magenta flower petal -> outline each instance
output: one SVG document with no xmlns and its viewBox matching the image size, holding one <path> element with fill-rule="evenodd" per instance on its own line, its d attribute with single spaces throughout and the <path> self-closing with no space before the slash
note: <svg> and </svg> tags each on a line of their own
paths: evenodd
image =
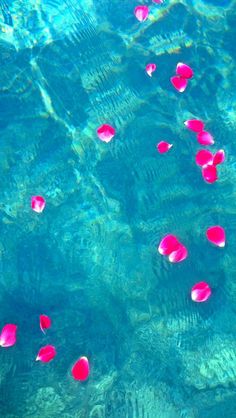
<svg viewBox="0 0 236 418">
<path fill-rule="evenodd" d="M 136 8 L 135 6 L 134 13 L 137 19 L 141 22 L 145 21 L 146 20 L 147 20 L 149 13 L 149 8 L 146 6 L 137 6 Z"/>
<path fill-rule="evenodd" d="M 169 150 L 173 145 L 165 141 L 162 141 L 157 144 L 157 148 L 158 152 L 162 154 L 163 153 L 165 153 L 169 151 Z"/>
<path fill-rule="evenodd" d="M 223 227 L 216 225 L 218 226 L 209 227 L 206 232 L 206 235 L 209 241 L 216 245 L 216 246 L 223 247 L 225 246 L 226 238 L 226 236 L 225 231 Z"/>
<path fill-rule="evenodd" d="M 90 371 L 89 361 L 88 361 L 87 357 L 83 356 L 85 357 L 80 357 L 78 361 L 74 364 L 71 371 L 72 375 L 75 380 L 84 381 L 89 377 Z"/>
<path fill-rule="evenodd" d="M 225 154 L 224 150 L 219 150 L 219 152 L 218 150 L 214 156 L 213 161 L 213 165 L 217 165 L 223 163 L 225 160 Z"/>
<path fill-rule="evenodd" d="M 40 213 L 44 210 L 46 203 L 45 199 L 41 196 L 32 196 L 31 201 L 31 207 L 35 212 Z"/>
<path fill-rule="evenodd" d="M 0 346 L 4 347 L 8 347 L 13 346 L 16 342 L 16 338 L 17 326 L 13 324 L 8 324 L 3 327 L 3 328 L 0 335 Z"/>
<path fill-rule="evenodd" d="M 200 166 L 203 166 L 208 164 L 212 164 L 213 160 L 213 155 L 210 151 L 206 150 L 201 150 L 197 152 L 196 157 L 196 164 Z"/>
<path fill-rule="evenodd" d="M 202 169 L 202 175 L 205 181 L 209 183 L 214 183 L 218 178 L 217 174 L 217 170 L 215 166 L 211 165 L 204 165 Z"/>
<path fill-rule="evenodd" d="M 205 282 L 199 282 L 192 287 L 191 292 L 191 297 L 194 302 L 204 302 L 208 300 L 211 295 L 211 289 L 209 285 Z"/>
<path fill-rule="evenodd" d="M 182 63 L 178 63 L 176 69 L 176 73 L 177 75 L 183 77 L 181 78 L 189 79 L 193 77 L 193 70 L 187 65 Z"/>
<path fill-rule="evenodd" d="M 151 77 L 153 72 L 155 71 L 157 67 L 156 64 L 152 63 L 146 65 L 146 70 L 147 74 Z"/>
<path fill-rule="evenodd" d="M 46 362 L 50 362 L 56 355 L 56 350 L 54 346 L 50 345 L 46 345 L 40 349 L 36 358 L 36 361 Z"/>
<path fill-rule="evenodd" d="M 97 134 L 99 139 L 102 141 L 107 143 L 111 141 L 115 134 L 115 129 L 111 126 L 107 124 L 103 124 L 105 125 L 101 125 L 97 130 Z"/>
<path fill-rule="evenodd" d="M 158 247 L 158 252 L 162 255 L 169 255 L 174 251 L 178 249 L 181 244 L 180 243 L 176 237 L 177 236 L 171 235 L 173 234 L 168 234 L 162 239 Z"/>
<path fill-rule="evenodd" d="M 187 79 L 177 76 L 172 76 L 170 80 L 172 84 L 177 91 L 181 93 L 185 91 L 186 88 L 188 83 Z"/>
<path fill-rule="evenodd" d="M 198 133 L 198 132 L 202 132 L 204 128 L 204 124 L 201 120 L 195 119 L 191 119 L 193 120 L 188 120 L 184 122 L 185 125 L 188 129 Z"/>
<path fill-rule="evenodd" d="M 169 261 L 173 263 L 177 263 L 182 261 L 187 258 L 188 254 L 187 248 L 182 244 L 180 244 L 177 250 L 173 251 L 169 256 Z"/>
<path fill-rule="evenodd" d="M 40 329 L 41 329 L 43 333 L 45 333 L 44 329 L 49 329 L 51 326 L 51 319 L 46 315 L 42 314 L 41 316 L 40 314 Z"/>
<path fill-rule="evenodd" d="M 209 132 L 205 131 L 204 131 L 197 133 L 197 138 L 198 142 L 202 145 L 210 145 L 214 144 L 214 140 L 212 136 Z"/>
</svg>

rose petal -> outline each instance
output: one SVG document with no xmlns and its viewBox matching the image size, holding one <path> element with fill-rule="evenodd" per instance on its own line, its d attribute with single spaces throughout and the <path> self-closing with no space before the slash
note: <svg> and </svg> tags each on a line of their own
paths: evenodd
<svg viewBox="0 0 236 418">
<path fill-rule="evenodd" d="M 204 131 L 197 133 L 197 138 L 198 142 L 202 145 L 210 145 L 214 144 L 214 140 L 212 136 L 209 132 L 205 131 Z"/>
<path fill-rule="evenodd" d="M 204 123 L 200 120 L 194 119 L 190 120 L 188 120 L 184 122 L 185 126 L 190 130 L 194 131 L 195 132 L 199 132 L 203 131 L 204 127 Z"/>
<path fill-rule="evenodd" d="M 181 244 L 175 236 L 171 234 L 168 234 L 162 239 L 158 247 L 158 252 L 162 255 L 169 255 L 174 251 L 178 249 Z"/>
<path fill-rule="evenodd" d="M 193 70 L 187 65 L 182 63 L 178 63 L 176 69 L 176 73 L 177 75 L 182 77 L 186 79 L 189 79 L 193 77 Z"/>
<path fill-rule="evenodd" d="M 135 6 L 134 13 L 137 19 L 141 22 L 145 21 L 148 17 L 149 13 L 149 8 L 146 6 L 137 6 L 136 8 Z"/>
<path fill-rule="evenodd" d="M 107 124 L 102 124 L 97 130 L 97 134 L 99 139 L 102 141 L 107 143 L 111 141 L 115 134 L 115 129 L 111 126 Z"/>
<path fill-rule="evenodd" d="M 177 91 L 181 93 L 185 91 L 186 88 L 188 83 L 187 79 L 177 76 L 172 76 L 170 80 L 172 84 Z"/>
<path fill-rule="evenodd" d="M 90 371 L 89 361 L 88 361 L 87 357 L 81 357 L 73 366 L 71 371 L 72 375 L 75 380 L 85 381 L 89 377 Z"/>
<path fill-rule="evenodd" d="M 157 144 L 157 148 L 159 153 L 166 153 L 173 145 L 165 141 L 162 141 Z"/>
<path fill-rule="evenodd" d="M 218 150 L 214 156 L 213 161 L 213 165 L 217 165 L 223 163 L 225 160 L 225 154 L 224 150 L 219 150 L 219 152 Z"/>
<path fill-rule="evenodd" d="M 188 254 L 187 248 L 183 245 L 181 243 L 177 250 L 173 251 L 169 256 L 169 261 L 173 263 L 181 262 L 182 261 L 187 258 Z"/>
<path fill-rule="evenodd" d="M 213 183 L 218 179 L 217 174 L 217 170 L 215 166 L 211 165 L 205 165 L 207 166 L 203 166 L 202 171 L 202 175 L 205 181 L 209 183 Z"/>
<path fill-rule="evenodd" d="M 43 333 L 45 333 L 44 329 L 49 329 L 51 326 L 51 319 L 46 315 L 42 314 L 41 316 L 40 314 L 40 329 L 41 329 Z"/>
<path fill-rule="evenodd" d="M 146 65 L 146 70 L 147 74 L 151 77 L 153 72 L 156 70 L 156 64 L 152 63 Z"/>
<path fill-rule="evenodd" d="M 220 226 L 212 226 L 214 227 L 209 227 L 206 232 L 206 235 L 209 241 L 216 245 L 216 246 L 223 247 L 225 246 L 226 239 L 225 230 Z"/>
<path fill-rule="evenodd" d="M 0 335 L 0 346 L 4 347 L 8 347 L 13 346 L 16 342 L 16 338 L 17 326 L 13 324 L 8 324 L 3 327 L 3 328 Z"/>
<path fill-rule="evenodd" d="M 38 361 L 38 360 L 42 362 L 49 362 L 54 358 L 56 354 L 56 350 L 54 346 L 50 345 L 46 345 L 40 349 L 36 358 L 36 361 Z"/>
<path fill-rule="evenodd" d="M 32 196 L 31 201 L 31 207 L 35 212 L 40 213 L 44 210 L 46 203 L 45 199 L 41 196 Z"/>
<path fill-rule="evenodd" d="M 197 152 L 196 157 L 196 164 L 200 166 L 203 166 L 208 164 L 212 164 L 213 160 L 213 155 L 210 151 L 206 150 L 201 150 Z"/>
<path fill-rule="evenodd" d="M 209 299 L 209 298 L 211 295 L 211 289 L 209 285 L 205 282 L 199 282 L 192 287 L 191 292 L 191 297 L 194 302 L 204 302 Z"/>
</svg>

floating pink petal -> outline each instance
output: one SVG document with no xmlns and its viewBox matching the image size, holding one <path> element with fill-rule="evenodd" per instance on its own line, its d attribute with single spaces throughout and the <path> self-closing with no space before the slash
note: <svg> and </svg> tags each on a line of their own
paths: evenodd
<svg viewBox="0 0 236 418">
<path fill-rule="evenodd" d="M 193 70 L 187 65 L 182 63 L 178 63 L 176 69 L 176 73 L 177 75 L 183 77 L 181 78 L 189 79 L 193 77 Z"/>
<path fill-rule="evenodd" d="M 145 21 L 148 17 L 149 13 L 149 8 L 146 6 L 137 6 L 136 8 L 135 6 L 134 13 L 137 19 L 141 22 Z"/>
<path fill-rule="evenodd" d="M 202 171 L 202 175 L 205 181 L 209 183 L 214 183 L 218 178 L 217 174 L 217 170 L 215 166 L 213 165 L 205 165 L 207 166 L 203 166 Z"/>
<path fill-rule="evenodd" d="M 13 324 L 8 324 L 3 327 L 3 328 L 0 335 L 0 346 L 4 347 L 8 347 L 13 346 L 16 342 L 16 338 L 17 326 Z"/>
<path fill-rule="evenodd" d="M 211 295 L 211 289 L 209 285 L 205 282 L 199 282 L 192 287 L 191 292 L 191 297 L 194 302 L 204 302 L 208 300 Z"/>
<path fill-rule="evenodd" d="M 79 358 L 79 359 L 73 366 L 71 371 L 72 375 L 75 380 L 85 381 L 89 377 L 90 369 L 89 362 L 86 356 L 83 357 Z"/>
<path fill-rule="evenodd" d="M 188 129 L 198 133 L 198 132 L 202 132 L 204 128 L 204 124 L 201 120 L 193 119 L 192 120 L 188 120 L 184 122 L 185 125 Z"/>
<path fill-rule="evenodd" d="M 198 142 L 202 145 L 210 145 L 214 144 L 214 140 L 212 136 L 209 132 L 205 131 L 204 131 L 197 133 L 197 138 Z"/>
<path fill-rule="evenodd" d="M 35 212 L 40 213 L 44 210 L 46 203 L 45 199 L 41 196 L 32 196 L 31 201 L 31 207 Z"/>
<path fill-rule="evenodd" d="M 224 228 L 223 228 L 220 226 L 212 226 L 214 227 L 209 227 L 206 232 L 206 235 L 209 241 L 216 245 L 220 247 L 224 247 L 225 245 L 226 237 Z"/>
<path fill-rule="evenodd" d="M 100 140 L 107 143 L 111 141 L 115 134 L 115 129 L 111 126 L 107 124 L 102 124 L 97 130 L 97 134 Z"/>
<path fill-rule="evenodd" d="M 158 252 L 162 255 L 169 255 L 174 251 L 178 249 L 181 244 L 180 243 L 174 235 L 170 234 L 168 234 L 162 239 L 158 247 Z"/>
<path fill-rule="evenodd" d="M 186 88 L 188 83 L 187 79 L 177 76 L 172 76 L 170 80 L 172 84 L 177 91 L 181 93 L 185 91 Z"/>
<path fill-rule="evenodd" d="M 40 329 L 41 329 L 43 333 L 45 333 L 44 329 L 49 329 L 51 326 L 51 319 L 46 315 L 42 314 L 41 316 L 40 314 Z"/>
<path fill-rule="evenodd" d="M 213 155 L 210 151 L 206 150 L 201 150 L 197 152 L 196 157 L 196 164 L 200 166 L 203 166 L 208 164 L 212 164 L 213 160 Z"/>
<path fill-rule="evenodd" d="M 152 2 L 158 4 L 162 4 L 164 0 L 152 0 Z"/>
<path fill-rule="evenodd" d="M 187 248 L 182 244 L 180 244 L 177 250 L 173 251 L 169 256 L 169 261 L 173 263 L 181 262 L 182 261 L 187 258 L 188 254 Z"/>
<path fill-rule="evenodd" d="M 42 362 L 49 362 L 54 358 L 56 354 L 56 350 L 54 346 L 50 345 L 46 345 L 40 349 L 36 358 L 36 361 L 38 361 L 38 360 Z"/>
<path fill-rule="evenodd" d="M 219 152 L 218 150 L 214 156 L 213 161 L 213 165 L 217 165 L 223 163 L 225 160 L 225 154 L 224 150 L 219 150 Z"/>
<path fill-rule="evenodd" d="M 168 152 L 168 151 L 173 145 L 165 141 L 162 141 L 157 144 L 157 149 L 159 153 L 164 153 Z"/>
<path fill-rule="evenodd" d="M 147 74 L 151 77 L 153 72 L 155 71 L 157 67 L 156 64 L 152 63 L 146 65 L 146 70 Z"/>
</svg>

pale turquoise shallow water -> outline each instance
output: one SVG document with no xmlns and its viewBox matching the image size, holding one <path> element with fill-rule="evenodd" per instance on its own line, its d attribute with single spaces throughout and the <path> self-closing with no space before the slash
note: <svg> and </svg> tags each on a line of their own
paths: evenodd
<svg viewBox="0 0 236 418">
<path fill-rule="evenodd" d="M 16 346 L 0 350 L 0 416 L 8 418 L 202 418 L 235 417 L 236 387 L 236 310 L 235 266 L 236 192 L 236 106 L 235 49 L 236 1 L 166 1 L 161 7 L 148 2 L 99 0 L 22 2 L 16 0 L 2 4 L 3 14 L 0 18 L 0 51 L 1 69 L 0 86 L 1 172 L 0 305 L 0 327 L 7 323 L 18 324 L 18 337 Z M 204 182 L 194 160 L 198 145 L 193 134 L 185 129 L 183 122 L 189 118 L 202 118 L 215 138 L 214 152 L 223 147 L 227 160 L 219 169 L 219 180 L 211 185 Z M 182 263 L 172 265 L 158 254 L 156 248 L 163 234 L 175 233 L 189 249 L 189 257 Z M 194 76 L 183 95 L 175 92 L 169 81 L 178 62 L 187 62 L 194 70 Z M 80 355 L 87 355 L 91 364 L 91 378 L 83 384 L 73 381 L 69 370 Z M 224 250 L 211 246 L 205 239 L 205 228 L 218 224 L 225 226 L 228 241 Z M 213 289 L 212 296 L 206 304 L 194 304 L 190 298 L 190 289 L 196 282 L 206 280 Z M 38 364 L 35 360 L 39 347 L 54 343 L 58 354 L 50 364 Z M 103 123 L 111 123 L 118 133 L 108 145 L 97 140 L 96 128 Z M 43 195 L 48 203 L 41 216 L 30 210 L 30 197 L 36 194 Z M 150 5 L 151 19 L 140 25 L 132 12 L 137 4 Z M 38 318 L 42 312 L 52 317 L 52 327 L 45 336 L 39 331 Z M 174 144 L 168 155 L 157 155 L 156 142 L 164 139 Z M 151 79 L 143 71 L 148 62 L 157 63 L 157 70 Z M 6 23 L 6 9 L 10 11 L 13 27 Z"/>
</svg>

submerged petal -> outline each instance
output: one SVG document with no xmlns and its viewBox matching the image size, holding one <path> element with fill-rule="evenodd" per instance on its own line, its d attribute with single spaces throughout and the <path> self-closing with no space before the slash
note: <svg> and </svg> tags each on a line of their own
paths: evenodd
<svg viewBox="0 0 236 418">
<path fill-rule="evenodd" d="M 157 149 L 159 153 L 166 153 L 173 145 L 165 141 L 162 141 L 157 144 Z"/>
<path fill-rule="evenodd" d="M 16 338 L 17 326 L 13 324 L 8 324 L 3 327 L 3 328 L 0 335 L 0 346 L 4 347 L 8 347 L 13 346 L 16 342 Z"/>
<path fill-rule="evenodd" d="M 32 196 L 31 201 L 31 207 L 35 212 L 40 213 L 44 210 L 46 203 L 45 199 L 41 196 Z"/>
<path fill-rule="evenodd" d="M 38 361 L 38 360 L 42 362 L 49 362 L 54 358 L 56 354 L 56 350 L 54 346 L 50 345 L 46 345 L 40 349 L 36 358 L 36 361 Z"/>
<path fill-rule="evenodd" d="M 46 315 L 42 314 L 41 316 L 40 314 L 40 329 L 41 329 L 43 333 L 45 333 L 44 329 L 49 329 L 51 326 L 51 319 Z"/>
<path fill-rule="evenodd" d="M 184 92 L 186 88 L 188 83 L 187 79 L 183 78 L 179 76 L 172 76 L 170 80 L 175 89 L 179 92 Z"/>
<path fill-rule="evenodd" d="M 209 132 L 205 131 L 204 131 L 197 133 L 197 138 L 198 142 L 202 145 L 210 145 L 214 144 L 214 140 L 212 136 Z"/>
<path fill-rule="evenodd" d="M 197 152 L 196 157 L 196 164 L 200 166 L 203 166 L 211 163 L 212 165 L 213 159 L 213 155 L 210 151 L 206 150 L 201 150 Z"/>
<path fill-rule="evenodd" d="M 156 64 L 152 63 L 146 65 L 146 70 L 147 74 L 151 77 L 153 72 L 156 70 Z"/>
<path fill-rule="evenodd" d="M 180 243 L 176 237 L 177 236 L 171 235 L 173 234 L 168 234 L 162 239 L 158 247 L 158 252 L 162 255 L 168 255 L 172 253 L 174 251 L 178 249 L 181 244 Z"/>
<path fill-rule="evenodd" d="M 75 380 L 85 381 L 89 377 L 90 369 L 89 362 L 87 358 L 88 357 L 82 356 L 84 357 L 80 357 L 78 361 L 74 364 L 71 371 L 72 375 Z"/>
<path fill-rule="evenodd" d="M 198 302 L 204 302 L 209 299 L 209 298 L 211 295 L 211 289 L 209 285 L 206 282 L 202 281 L 204 282 L 200 282 L 194 285 L 191 290 L 191 297 L 193 301 Z"/>
<path fill-rule="evenodd" d="M 195 119 L 191 119 L 193 120 L 188 120 L 184 122 L 185 125 L 188 129 L 193 131 L 197 133 L 200 132 L 202 132 L 204 128 L 204 124 L 201 120 Z"/>
<path fill-rule="evenodd" d="M 145 21 L 148 17 L 149 13 L 149 8 L 146 6 L 137 6 L 136 8 L 135 6 L 134 13 L 137 19 L 141 22 Z"/>
<path fill-rule="evenodd" d="M 182 244 L 180 244 L 177 250 L 173 251 L 169 256 L 169 261 L 173 263 L 181 262 L 182 261 L 187 258 L 188 254 L 187 248 Z"/>
<path fill-rule="evenodd" d="M 111 141 L 115 134 L 115 130 L 112 126 L 107 124 L 102 124 L 97 130 L 97 134 L 99 139 L 102 141 L 107 143 Z"/>
<path fill-rule="evenodd" d="M 176 69 L 176 73 L 177 75 L 182 77 L 186 79 L 189 79 L 193 77 L 193 70 L 187 65 L 182 63 L 178 63 Z"/>
<path fill-rule="evenodd" d="M 223 227 L 216 225 L 218 226 L 209 227 L 206 232 L 206 235 L 209 241 L 216 245 L 220 247 L 224 247 L 225 246 L 226 238 L 225 231 Z"/>
<path fill-rule="evenodd" d="M 225 153 L 223 149 L 220 150 L 215 153 L 213 160 L 213 165 L 217 165 L 223 163 L 225 160 Z"/>
<path fill-rule="evenodd" d="M 202 169 L 202 175 L 205 181 L 209 183 L 214 183 L 218 178 L 217 174 L 217 170 L 215 166 L 213 165 L 204 165 Z"/>
</svg>

